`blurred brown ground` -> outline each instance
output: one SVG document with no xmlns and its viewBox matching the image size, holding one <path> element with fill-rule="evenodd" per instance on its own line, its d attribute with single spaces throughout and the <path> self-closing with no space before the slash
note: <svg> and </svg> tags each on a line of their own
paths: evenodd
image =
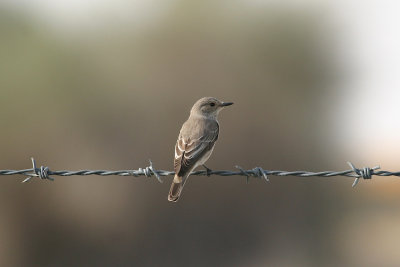
<svg viewBox="0 0 400 267">
<path fill-rule="evenodd" d="M 212 96 L 236 103 L 220 115 L 221 135 L 213 155 L 207 165 L 213 169 L 233 169 L 236 164 L 246 169 L 258 166 L 268 169 L 299 170 L 343 170 L 353 155 L 332 141 L 338 130 L 329 115 L 339 108 L 335 104 L 345 92 L 340 89 L 342 71 L 334 58 L 332 36 L 322 13 L 307 9 L 263 8 L 207 1 L 196 4 L 177 0 L 157 22 L 144 27 L 130 24 L 82 30 L 78 33 L 54 33 L 25 14 L 6 10 L 0 11 L 0 122 L 0 169 L 29 169 L 29 157 L 34 156 L 38 162 L 55 170 L 102 169 L 134 169 L 147 166 L 150 158 L 158 169 L 172 170 L 173 149 L 180 126 L 187 117 L 191 106 L 199 97 Z M 171 205 L 166 199 L 171 176 L 161 185 L 154 179 L 122 177 L 56 177 L 56 182 L 36 181 L 21 185 L 22 177 L 1 177 L 0 196 L 0 266 L 399 266 L 400 257 L 397 251 L 400 217 L 398 210 L 400 184 L 393 178 L 379 178 L 361 183 L 355 191 L 347 178 L 324 179 L 320 178 L 270 177 L 270 184 L 253 178 L 247 186 L 243 177 L 191 177 L 180 202 Z M 372 156 L 368 164 L 376 164 Z"/>
</svg>

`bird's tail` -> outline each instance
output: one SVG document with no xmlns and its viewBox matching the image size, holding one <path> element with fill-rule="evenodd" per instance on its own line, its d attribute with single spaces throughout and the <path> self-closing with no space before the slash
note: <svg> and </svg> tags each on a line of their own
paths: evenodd
<svg viewBox="0 0 400 267">
<path fill-rule="evenodd" d="M 168 197 L 168 200 L 173 202 L 177 202 L 180 196 L 184 185 L 186 180 L 186 177 L 180 177 L 177 175 L 176 174 L 172 182 Z"/>
</svg>

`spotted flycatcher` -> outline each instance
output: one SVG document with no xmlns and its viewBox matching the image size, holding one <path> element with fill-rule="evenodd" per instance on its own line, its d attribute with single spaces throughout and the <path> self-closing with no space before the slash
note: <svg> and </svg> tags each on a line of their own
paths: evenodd
<svg viewBox="0 0 400 267">
<path fill-rule="evenodd" d="M 204 97 L 197 101 L 192 108 L 188 120 L 182 125 L 175 148 L 174 168 L 175 174 L 167 200 L 175 202 L 178 201 L 185 183 L 191 172 L 197 167 L 201 165 L 205 167 L 208 173 L 210 170 L 203 164 L 207 161 L 211 154 L 218 138 L 219 130 L 219 125 L 217 119 L 219 113 L 224 107 L 234 104 L 231 102 L 222 102 L 212 97 Z"/>
</svg>

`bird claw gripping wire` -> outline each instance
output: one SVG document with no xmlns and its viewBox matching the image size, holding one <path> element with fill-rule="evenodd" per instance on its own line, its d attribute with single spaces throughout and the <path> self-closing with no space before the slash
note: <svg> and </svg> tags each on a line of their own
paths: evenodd
<svg viewBox="0 0 400 267">
<path fill-rule="evenodd" d="M 36 163 L 34 159 L 35 158 L 31 158 L 32 163 L 33 167 L 32 169 L 33 173 L 28 173 L 29 177 L 28 177 L 21 182 L 24 183 L 29 181 L 34 177 L 38 177 L 41 179 L 45 179 L 49 180 L 54 181 L 54 178 L 50 177 L 49 174 L 50 169 L 47 167 L 42 166 L 39 168 L 36 167 Z"/>
<path fill-rule="evenodd" d="M 153 173 L 157 179 L 160 183 L 163 183 L 159 175 L 153 166 L 153 164 L 151 160 L 149 160 L 149 163 L 150 165 L 144 169 L 140 168 L 139 168 L 138 172 L 141 173 L 142 173 L 147 177 L 152 177 Z M 136 176 L 135 174 L 134 176 Z"/>
<path fill-rule="evenodd" d="M 203 164 L 202 165 L 204 169 L 205 167 L 206 171 L 206 175 L 209 177 L 210 177 L 213 171 L 209 168 Z"/>
<path fill-rule="evenodd" d="M 351 162 L 347 162 L 348 164 L 352 169 L 355 174 L 355 178 L 356 177 L 352 185 L 352 187 L 355 187 L 358 183 L 360 178 L 367 179 L 371 179 L 374 174 L 374 170 L 380 169 L 380 166 L 372 167 L 374 168 L 365 167 L 361 169 L 356 168 Z"/>
</svg>

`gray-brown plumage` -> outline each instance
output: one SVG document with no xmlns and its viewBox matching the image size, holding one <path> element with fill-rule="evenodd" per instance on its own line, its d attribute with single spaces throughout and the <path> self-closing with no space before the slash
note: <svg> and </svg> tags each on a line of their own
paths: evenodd
<svg viewBox="0 0 400 267">
<path fill-rule="evenodd" d="M 174 168 L 175 174 L 167 200 L 175 202 L 179 199 L 184 185 L 191 172 L 197 167 L 204 164 L 207 161 L 211 154 L 218 138 L 219 130 L 219 125 L 217 119 L 218 113 L 226 106 L 234 104 L 230 102 L 223 102 L 211 97 L 204 97 L 197 101 L 192 108 L 188 120 L 182 125 L 175 148 Z"/>
</svg>

